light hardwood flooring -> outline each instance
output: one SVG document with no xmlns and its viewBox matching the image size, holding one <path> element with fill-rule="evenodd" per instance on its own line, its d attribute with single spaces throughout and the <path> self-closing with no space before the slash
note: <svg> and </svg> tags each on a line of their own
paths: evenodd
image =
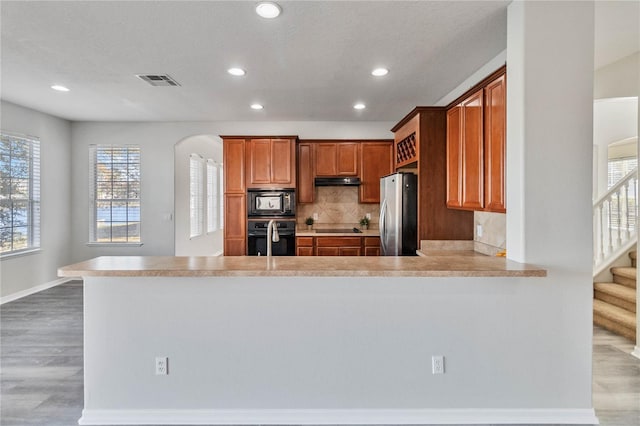
<svg viewBox="0 0 640 426">
<path fill-rule="evenodd" d="M 0 347 L 0 425 L 5 426 L 69 426 L 77 424 L 83 405 L 82 282 L 70 282 L 0 306 Z M 640 426 L 640 361 L 629 354 L 633 348 L 633 343 L 595 326 L 593 350 L 593 403 L 602 426 Z"/>
</svg>

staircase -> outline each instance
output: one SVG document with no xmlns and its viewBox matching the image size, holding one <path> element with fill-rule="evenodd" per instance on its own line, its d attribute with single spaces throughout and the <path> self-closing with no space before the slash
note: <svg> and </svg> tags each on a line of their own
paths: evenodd
<svg viewBox="0 0 640 426">
<path fill-rule="evenodd" d="M 610 269 L 613 276 L 613 282 L 594 282 L 593 319 L 595 324 L 636 342 L 636 251 L 631 251 L 629 255 L 631 266 L 621 267 L 614 267 Z"/>
</svg>

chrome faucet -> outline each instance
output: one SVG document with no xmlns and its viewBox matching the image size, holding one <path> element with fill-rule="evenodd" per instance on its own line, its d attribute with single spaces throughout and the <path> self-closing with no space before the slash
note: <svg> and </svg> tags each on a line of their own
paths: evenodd
<svg viewBox="0 0 640 426">
<path fill-rule="evenodd" d="M 279 242 L 279 236 L 277 228 L 277 222 L 274 220 L 270 220 L 268 223 L 266 240 L 267 244 L 267 255 L 268 257 L 272 255 L 272 242 Z"/>
</svg>

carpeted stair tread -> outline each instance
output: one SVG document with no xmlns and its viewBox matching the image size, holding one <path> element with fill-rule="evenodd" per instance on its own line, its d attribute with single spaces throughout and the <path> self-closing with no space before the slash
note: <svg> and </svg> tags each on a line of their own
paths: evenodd
<svg viewBox="0 0 640 426">
<path fill-rule="evenodd" d="M 636 289 L 614 283 L 597 282 L 599 283 L 594 283 L 594 298 L 635 313 L 636 311 Z"/>
<path fill-rule="evenodd" d="M 632 267 L 614 267 L 610 269 L 613 276 L 613 281 L 616 283 L 635 288 L 636 286 L 636 268 Z"/>
<path fill-rule="evenodd" d="M 635 314 L 624 309 L 612 305 L 601 300 L 593 299 L 594 321 L 596 317 L 603 318 L 607 320 L 613 321 L 623 328 L 635 331 L 636 325 Z"/>
</svg>

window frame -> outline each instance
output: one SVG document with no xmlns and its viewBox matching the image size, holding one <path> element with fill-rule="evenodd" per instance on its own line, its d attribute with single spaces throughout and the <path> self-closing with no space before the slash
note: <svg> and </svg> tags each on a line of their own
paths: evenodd
<svg viewBox="0 0 640 426">
<path fill-rule="evenodd" d="M 0 251 L 0 259 L 2 259 L 41 251 L 41 158 L 40 139 L 37 137 L 4 131 L 0 131 L 0 145 L 4 151 L 3 145 L 9 141 L 9 165 L 13 159 L 13 142 L 17 140 L 28 143 L 28 155 L 16 157 L 25 159 L 28 169 L 26 187 L 28 192 L 26 198 L 12 198 L 13 181 L 17 173 L 10 165 L 8 169 L 9 175 L 8 193 L 6 200 L 0 193 L 0 204 L 9 204 L 8 210 L 10 217 L 11 226 L 1 227 L 0 231 L 5 228 L 10 228 L 11 240 L 11 249 L 6 251 Z M 18 226 L 14 225 L 15 211 L 15 205 L 18 202 L 27 204 L 26 225 Z M 26 237 L 27 243 L 26 247 L 15 249 L 13 247 L 15 240 L 15 228 L 26 228 Z"/>
<path fill-rule="evenodd" d="M 89 196 L 90 212 L 89 237 L 88 246 L 108 246 L 112 247 L 121 246 L 143 246 L 142 231 L 142 195 L 141 191 L 142 181 L 142 151 L 140 145 L 136 144 L 91 144 L 89 147 Z M 127 174 L 126 180 L 127 194 L 127 198 L 113 198 L 113 193 L 111 198 L 98 198 L 98 175 L 97 171 L 99 163 L 98 156 L 101 150 L 109 150 L 113 152 L 113 148 L 123 149 L 127 149 L 127 159 L 125 163 L 115 163 L 118 164 L 124 164 L 128 169 L 130 165 L 137 165 L 137 180 L 130 179 L 127 169 L 119 172 Z M 110 240 L 98 240 L 98 202 L 102 200 L 104 202 L 111 201 L 109 202 L 125 203 L 127 215 L 125 221 L 113 221 L 113 205 L 109 206 L 111 220 L 108 221 L 111 231 Z M 120 223 L 124 223 L 127 230 L 125 241 L 113 240 L 113 222 Z M 129 203 L 137 203 L 138 207 L 138 220 L 129 220 Z M 128 230 L 130 225 L 137 223 L 138 229 L 138 238 L 130 240 Z M 131 198 L 131 183 L 137 184 L 137 197 Z M 129 161 L 130 155 L 130 151 L 134 151 L 137 156 L 137 162 Z M 113 176 L 110 181 L 103 182 L 110 182 L 113 190 L 114 181 Z M 115 164 L 112 157 L 111 165 Z"/>
</svg>

